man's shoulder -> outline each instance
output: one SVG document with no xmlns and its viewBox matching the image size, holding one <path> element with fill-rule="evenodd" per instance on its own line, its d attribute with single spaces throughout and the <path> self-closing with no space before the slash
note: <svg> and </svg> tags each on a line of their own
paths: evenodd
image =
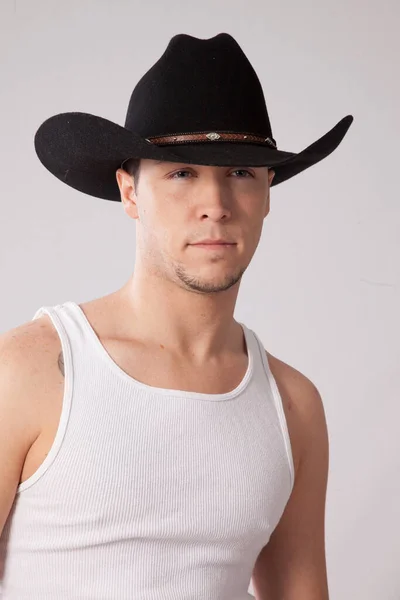
<svg viewBox="0 0 400 600">
<path fill-rule="evenodd" d="M 58 336 L 48 317 L 44 315 L 34 320 L 20 324 L 0 334 L 0 416 L 8 431 L 20 439 L 21 447 L 28 449 L 41 431 L 44 413 L 53 400 L 52 392 L 54 388 L 52 384 L 61 346 Z"/>
<path fill-rule="evenodd" d="M 316 386 L 310 378 L 293 366 L 273 355 L 265 349 L 265 351 L 271 370 L 275 378 L 277 377 L 287 392 L 291 397 L 293 402 L 301 402 L 302 404 L 312 395 L 315 401 L 315 395 L 318 395 L 318 391 Z"/>
<path fill-rule="evenodd" d="M 48 315 L 44 314 L 31 321 L 24 322 L 10 329 L 0 333 L 0 381 L 3 394 L 10 394 L 22 409 L 25 403 L 32 405 L 36 401 L 40 402 L 42 391 L 46 388 L 49 375 L 54 369 L 53 365 L 57 363 L 57 359 L 61 350 L 61 343 L 57 332 Z"/>
<path fill-rule="evenodd" d="M 20 360 L 25 360 L 33 359 L 39 353 L 48 351 L 49 345 L 57 341 L 58 336 L 49 316 L 44 313 L 33 320 L 25 321 L 5 331 L 0 333 L 0 353 L 5 363 L 11 364 L 13 359 Z"/>
<path fill-rule="evenodd" d="M 302 459 L 306 453 L 312 438 L 316 432 L 318 439 L 322 439 L 324 444 L 328 444 L 325 412 L 322 397 L 315 383 L 302 372 L 265 350 L 270 368 L 281 396 L 292 445 L 296 473 Z"/>
</svg>

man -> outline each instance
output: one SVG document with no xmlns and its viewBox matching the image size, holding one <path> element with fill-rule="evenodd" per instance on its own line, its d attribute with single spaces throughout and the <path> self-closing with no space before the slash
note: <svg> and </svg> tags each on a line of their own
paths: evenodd
<svg viewBox="0 0 400 600">
<path fill-rule="evenodd" d="M 324 524 L 328 464 L 328 437 L 322 400 L 316 387 L 306 376 L 265 350 L 255 332 L 233 318 L 240 282 L 256 250 L 270 205 L 270 188 L 318 162 L 337 147 L 353 120 L 346 116 L 325 136 L 298 154 L 277 150 L 259 80 L 236 40 L 224 33 L 204 41 L 181 33 L 173 38 L 162 56 L 134 87 L 124 127 L 85 113 L 58 114 L 44 122 L 35 136 L 35 149 L 44 167 L 66 184 L 89 195 L 122 203 L 126 214 L 137 222 L 135 272 L 119 290 L 79 305 L 72 301 L 38 310 L 31 321 L 2 334 L 0 342 L 0 553 L 4 600 L 88 598 L 130 600 L 209 598 L 223 600 L 244 600 L 251 580 L 257 600 L 328 600 Z"/>
</svg>

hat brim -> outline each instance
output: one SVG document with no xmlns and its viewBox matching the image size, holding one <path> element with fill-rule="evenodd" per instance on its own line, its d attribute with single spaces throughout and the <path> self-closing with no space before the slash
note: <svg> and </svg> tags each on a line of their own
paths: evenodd
<svg viewBox="0 0 400 600">
<path fill-rule="evenodd" d="M 212 142 L 158 146 L 148 142 L 145 138 L 103 117 L 81 112 L 69 112 L 55 115 L 44 121 L 37 131 L 34 140 L 35 150 L 40 161 L 47 170 L 64 183 L 86 194 L 100 198 L 115 201 L 121 200 L 115 172 L 127 158 L 140 158 L 192 164 L 216 166 L 267 166 L 273 168 L 275 173 L 271 186 L 281 183 L 322 160 L 335 150 L 346 134 L 353 120 L 353 116 L 349 115 L 340 120 L 331 130 L 299 153 L 288 152 L 258 145 L 239 142 Z"/>
</svg>

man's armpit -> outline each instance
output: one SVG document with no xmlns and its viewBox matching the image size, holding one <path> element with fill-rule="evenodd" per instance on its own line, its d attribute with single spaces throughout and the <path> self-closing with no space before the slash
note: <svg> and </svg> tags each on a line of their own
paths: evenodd
<svg viewBox="0 0 400 600">
<path fill-rule="evenodd" d="M 64 360 L 62 351 L 61 351 L 58 358 L 58 366 L 63 376 L 65 376 L 64 364 Z"/>
</svg>

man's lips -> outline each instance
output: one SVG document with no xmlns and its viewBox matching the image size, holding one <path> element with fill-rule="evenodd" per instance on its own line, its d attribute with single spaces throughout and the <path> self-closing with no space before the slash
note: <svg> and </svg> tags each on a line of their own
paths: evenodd
<svg viewBox="0 0 400 600">
<path fill-rule="evenodd" d="M 210 239 L 205 238 L 199 242 L 191 244 L 192 245 L 220 245 L 218 244 L 225 245 L 237 245 L 233 242 L 229 242 L 229 241 L 222 238 L 218 238 L 212 239 L 214 238 L 208 238 Z"/>
<path fill-rule="evenodd" d="M 191 244 L 195 247 L 209 249 L 225 249 L 232 248 L 237 244 L 225 243 L 200 243 L 196 244 Z"/>
</svg>

